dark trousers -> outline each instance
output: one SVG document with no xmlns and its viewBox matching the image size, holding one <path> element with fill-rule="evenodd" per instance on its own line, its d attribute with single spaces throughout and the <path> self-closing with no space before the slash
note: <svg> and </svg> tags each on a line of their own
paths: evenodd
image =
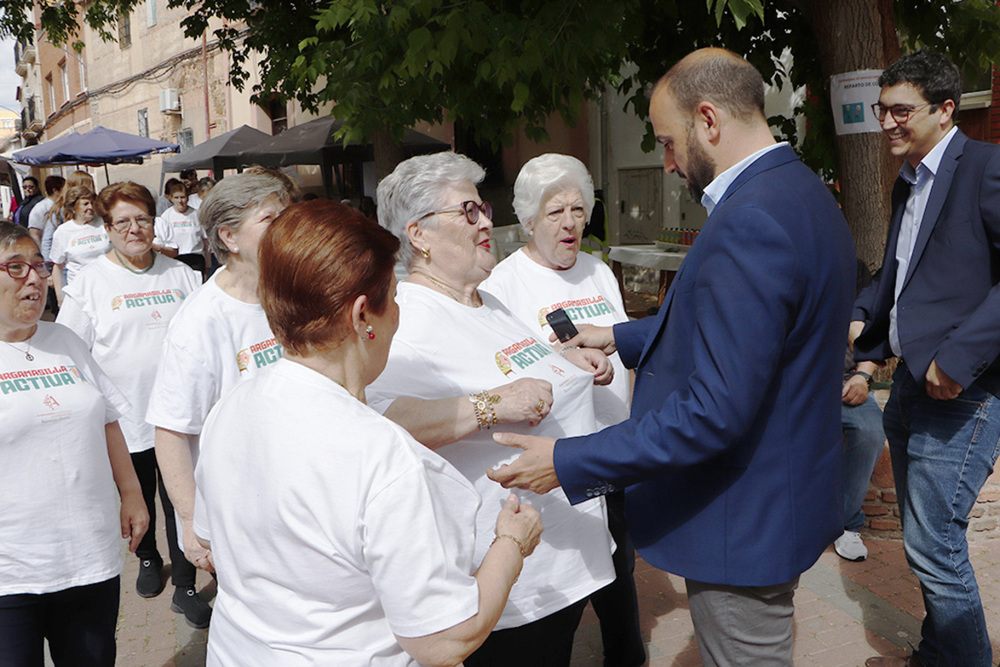
<svg viewBox="0 0 1000 667">
<path fill-rule="evenodd" d="M 623 490 L 606 496 L 609 530 L 617 546 L 613 558 L 616 580 L 591 595 L 590 601 L 599 619 L 604 651 L 604 667 L 632 667 L 643 665 L 646 660 L 645 646 L 640 627 L 637 595 L 634 581 L 635 551 L 626 527 L 624 511 L 625 500 Z"/>
<path fill-rule="evenodd" d="M 586 598 L 548 616 L 522 626 L 492 632 L 480 648 L 464 661 L 465 667 L 509 667 L 513 665 L 520 667 L 569 667 L 574 636 L 587 602 Z"/>
<path fill-rule="evenodd" d="M 175 587 L 190 587 L 195 585 L 196 569 L 185 557 L 178 544 L 174 509 L 163 484 L 156 460 L 154 447 L 144 451 L 131 454 L 132 462 L 138 477 L 150 519 L 149 527 L 136 550 L 136 556 L 141 560 L 151 559 L 163 563 L 156 544 L 156 515 L 155 496 L 158 487 L 161 504 L 163 510 L 168 547 L 171 563 L 171 581 Z"/>
<path fill-rule="evenodd" d="M 206 266 L 204 255 L 200 253 L 190 253 L 188 254 L 181 254 L 176 257 L 177 260 L 184 263 L 197 272 L 202 275 L 204 275 Z"/>
<path fill-rule="evenodd" d="M 114 667 L 116 655 L 115 633 L 119 608 L 120 578 L 115 577 L 103 582 L 45 594 L 20 594 L 0 596 L 0 667 L 43 667 L 44 639 L 48 640 L 51 657 L 56 667 Z"/>
</svg>

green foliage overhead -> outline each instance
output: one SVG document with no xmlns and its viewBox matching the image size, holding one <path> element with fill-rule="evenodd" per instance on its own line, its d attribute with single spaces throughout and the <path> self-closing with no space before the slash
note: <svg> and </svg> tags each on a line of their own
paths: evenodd
<svg viewBox="0 0 1000 667">
<path fill-rule="evenodd" d="M 183 7 L 190 12 L 182 24 L 188 36 L 199 37 L 214 19 L 224 19 L 212 35 L 232 57 L 231 82 L 242 90 L 249 81 L 252 53 L 263 54 L 253 97 L 261 103 L 271 98 L 296 99 L 310 111 L 336 101 L 333 113 L 345 121 L 344 140 L 368 139 L 385 127 L 397 139 L 416 122 L 460 121 L 482 141 L 509 144 L 516 129 L 523 127 L 530 139 L 544 140 L 546 118 L 556 114 L 572 125 L 577 119 L 583 99 L 597 96 L 606 84 L 616 85 L 628 100 L 626 106 L 644 119 L 648 112 L 645 90 L 674 62 L 695 48 L 720 45 L 745 55 L 772 84 L 787 76 L 793 86 L 808 86 L 811 94 L 804 112 L 809 122 L 807 137 L 796 137 L 790 119 L 770 118 L 778 133 L 789 139 L 814 167 L 832 173 L 834 162 L 832 122 L 816 38 L 809 24 L 809 12 L 824 12 L 825 0 L 558 0 L 396 0 L 167 0 L 170 7 Z M 1000 8 L 994 0 L 895 0 L 894 7 L 905 53 L 919 43 L 948 53 L 959 65 L 983 68 L 1000 59 Z M 91 0 L 85 3 L 44 0 L 40 19 L 51 42 L 71 42 L 81 7 L 85 21 L 110 39 L 118 16 L 139 6 L 139 0 Z M 0 0 L 0 34 L 27 40 L 29 0 Z M 794 67 L 785 72 L 777 58 L 786 48 L 793 55 Z M 644 147 L 653 149 L 652 133 L 648 131 Z"/>
</svg>

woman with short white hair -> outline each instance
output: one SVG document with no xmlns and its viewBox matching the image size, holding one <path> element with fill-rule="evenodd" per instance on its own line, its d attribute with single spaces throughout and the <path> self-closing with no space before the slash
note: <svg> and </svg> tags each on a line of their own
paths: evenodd
<svg viewBox="0 0 1000 667">
<path fill-rule="evenodd" d="M 486 471 L 514 459 L 518 453 L 493 442 L 488 431 L 503 423 L 503 430 L 542 435 L 581 434 L 594 430 L 593 385 L 611 380 L 606 357 L 577 349 L 556 349 L 514 317 L 500 302 L 477 289 L 496 263 L 490 251 L 492 206 L 481 199 L 476 187 L 486 172 L 469 158 L 449 152 L 407 159 L 377 186 L 380 222 L 400 239 L 402 259 L 411 274 L 397 289 L 401 321 L 384 371 L 368 389 L 369 403 L 458 468 L 484 498 L 477 517 L 476 560 L 489 548 L 496 511 L 508 493 L 486 478 Z M 494 633 L 464 663 L 469 667 L 485 665 L 557 666 L 569 664 L 573 637 L 588 596 L 612 581 L 611 547 L 602 499 L 571 506 L 560 489 L 542 496 L 525 492 L 523 500 L 540 509 L 546 528 L 534 557 L 527 561 Z"/>
<path fill-rule="evenodd" d="M 501 262 L 482 286 L 508 308 L 544 341 L 553 333 L 545 317 L 549 312 L 562 308 L 573 322 L 608 326 L 628 320 L 616 279 L 606 264 L 586 253 L 580 253 L 583 230 L 592 213 L 595 203 L 593 180 L 584 164 L 575 157 L 559 154 L 545 154 L 527 161 L 515 181 L 513 205 L 516 214 L 529 239 L 528 244 Z M 640 665 L 645 662 L 644 642 L 640 631 L 637 600 L 633 577 L 634 550 L 625 525 L 623 491 L 605 496 L 608 507 L 609 528 L 618 546 L 614 558 L 616 582 L 591 595 L 591 601 L 601 625 L 606 664 L 625 666 Z M 610 385 L 594 388 L 596 431 L 628 418 L 630 401 L 630 378 L 617 352 L 609 358 L 616 372 Z"/>
</svg>

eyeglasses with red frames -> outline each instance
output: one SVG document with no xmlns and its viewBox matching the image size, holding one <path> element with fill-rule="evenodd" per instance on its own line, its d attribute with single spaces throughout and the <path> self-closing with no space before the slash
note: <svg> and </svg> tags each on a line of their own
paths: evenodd
<svg viewBox="0 0 1000 667">
<path fill-rule="evenodd" d="M 31 269 L 34 269 L 40 278 L 48 278 L 52 273 L 54 263 L 50 261 L 45 261 L 32 264 L 27 262 L 19 261 L 10 261 L 12 262 L 0 263 L 0 268 L 6 271 L 11 278 L 18 279 L 23 279 L 27 277 Z"/>
<path fill-rule="evenodd" d="M 897 124 L 905 124 L 913 112 L 924 107 L 932 105 L 928 102 L 923 104 L 913 106 L 899 104 L 901 105 L 886 106 L 879 103 L 874 103 L 871 107 L 877 119 L 880 123 L 884 120 L 887 114 L 891 115 Z"/>
<path fill-rule="evenodd" d="M 487 201 L 480 203 L 470 200 L 459 203 L 459 205 L 436 211 L 429 212 L 416 220 L 418 222 L 429 217 L 442 213 L 451 212 L 462 212 L 465 216 L 467 222 L 471 225 L 477 224 L 481 213 L 492 220 L 493 209 L 491 203 Z"/>
</svg>

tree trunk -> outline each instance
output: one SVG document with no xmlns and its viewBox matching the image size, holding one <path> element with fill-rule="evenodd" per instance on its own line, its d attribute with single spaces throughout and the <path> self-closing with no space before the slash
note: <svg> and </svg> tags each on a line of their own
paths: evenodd
<svg viewBox="0 0 1000 667">
<path fill-rule="evenodd" d="M 402 147 L 393 140 L 388 129 L 382 127 L 373 137 L 374 161 L 377 181 L 381 181 L 386 176 L 390 174 L 405 157 Z"/>
<path fill-rule="evenodd" d="M 837 142 L 843 210 L 855 240 L 859 257 L 873 270 L 881 266 L 890 212 L 890 194 L 900 163 L 890 155 L 881 132 L 838 136 Z M 811 0 L 805 4 L 817 41 L 825 77 L 863 69 L 882 69 L 899 57 L 900 51 L 893 18 L 893 0 Z"/>
</svg>

